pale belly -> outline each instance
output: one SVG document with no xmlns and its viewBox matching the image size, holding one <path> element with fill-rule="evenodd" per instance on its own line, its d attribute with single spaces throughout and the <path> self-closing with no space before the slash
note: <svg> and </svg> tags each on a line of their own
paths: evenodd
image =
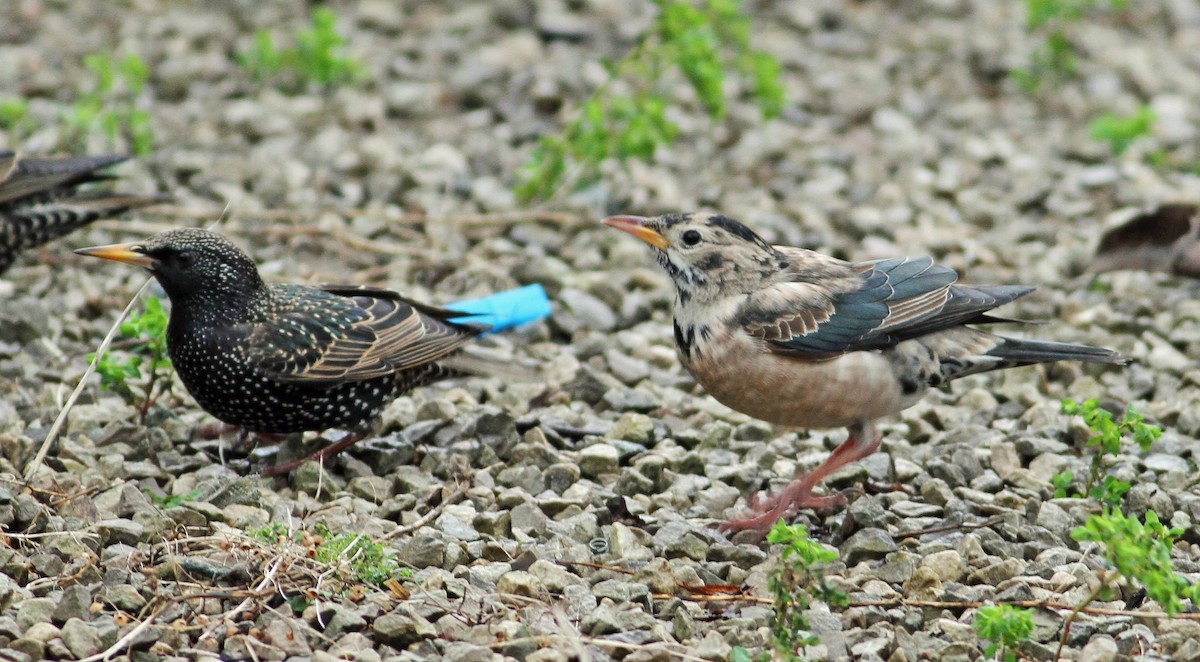
<svg viewBox="0 0 1200 662">
<path fill-rule="evenodd" d="M 888 360 L 877 352 L 853 352 L 831 360 L 818 362 L 800 360 L 751 348 L 747 345 L 742 350 L 685 364 L 696 379 L 712 396 L 730 408 L 773 424 L 807 428 L 827 428 L 840 427 L 897 413 L 918 400 L 922 392 L 904 394 Z"/>
</svg>

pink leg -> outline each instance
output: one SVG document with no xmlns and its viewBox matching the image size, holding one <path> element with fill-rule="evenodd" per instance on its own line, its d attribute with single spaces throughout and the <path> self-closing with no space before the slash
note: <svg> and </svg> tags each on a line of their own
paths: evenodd
<svg viewBox="0 0 1200 662">
<path fill-rule="evenodd" d="M 195 438 L 210 440 L 213 439 L 218 439 L 226 435 L 241 431 L 240 427 L 217 421 L 219 422 L 209 422 L 198 425 L 193 432 Z"/>
<path fill-rule="evenodd" d="M 727 521 L 720 526 L 721 531 L 735 532 L 743 530 L 768 531 L 778 520 L 790 518 L 803 507 L 823 510 L 843 505 L 846 498 L 840 494 L 824 497 L 812 496 L 812 489 L 826 477 L 847 464 L 857 461 L 876 451 L 882 439 L 870 423 L 858 423 L 849 427 L 849 436 L 826 460 L 810 473 L 795 480 L 777 495 L 763 499 L 753 496 L 748 499 L 749 512 L 744 516 Z"/>
<path fill-rule="evenodd" d="M 334 455 L 346 449 L 366 437 L 366 433 L 347 433 L 341 440 L 322 448 L 306 457 L 296 460 L 268 467 L 261 471 L 262 475 L 277 475 L 290 472 L 310 460 L 321 461 Z"/>
</svg>

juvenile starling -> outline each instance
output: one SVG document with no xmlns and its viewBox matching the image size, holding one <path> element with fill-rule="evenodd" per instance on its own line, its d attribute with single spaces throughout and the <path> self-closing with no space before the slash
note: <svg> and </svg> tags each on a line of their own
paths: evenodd
<svg viewBox="0 0 1200 662">
<path fill-rule="evenodd" d="M 881 442 L 873 421 L 914 405 L 928 390 L 963 376 L 997 369 L 1064 360 L 1123 364 L 1127 360 L 1110 350 L 1093 346 L 1001 337 L 965 325 L 1002 321 L 987 312 L 1030 292 L 1032 287 L 958 285 L 956 272 L 925 257 L 851 263 L 799 248 L 770 245 L 738 221 L 721 215 L 689 214 L 646 218 L 619 215 L 603 222 L 647 242 L 675 283 L 674 334 L 682 362 L 709 394 L 733 409 L 774 424 L 804 428 L 849 427 L 849 438 L 812 472 L 792 482 L 781 494 L 761 501 L 749 499 L 752 515 L 724 523 L 725 530 L 765 529 L 802 508 L 841 505 L 844 497 L 813 497 L 812 489 L 828 474 L 875 451 Z"/>
<path fill-rule="evenodd" d="M 78 187 L 87 183 L 107 180 L 113 177 L 96 171 L 126 160 L 127 156 L 115 155 L 73 158 L 41 159 L 23 157 L 12 151 L 0 150 L 0 274 L 4 273 L 21 251 L 43 244 L 101 218 L 116 215 L 136 207 L 164 201 L 166 197 L 133 195 L 104 190 L 79 191 Z"/>
<path fill-rule="evenodd" d="M 202 408 L 220 420 L 248 431 L 271 435 L 338 428 L 356 433 L 312 456 L 325 458 L 357 441 L 389 402 L 412 388 L 450 374 L 438 363 L 490 327 L 460 318 L 477 319 L 477 310 L 461 312 L 416 303 L 388 290 L 363 287 L 265 284 L 250 257 L 222 236 L 199 229 L 175 229 L 140 242 L 83 249 L 76 253 L 144 266 L 158 281 L 172 302 L 167 332 L 167 351 L 186 388 Z M 272 467 L 266 473 L 281 473 L 297 466 L 300 462 Z M 500 327 L 514 320 L 492 319 Z"/>
</svg>

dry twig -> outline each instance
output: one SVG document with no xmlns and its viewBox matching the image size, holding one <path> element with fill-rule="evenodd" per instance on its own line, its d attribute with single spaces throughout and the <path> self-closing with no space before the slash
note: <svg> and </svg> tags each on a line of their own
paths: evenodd
<svg viewBox="0 0 1200 662">
<path fill-rule="evenodd" d="M 411 533 L 421 528 L 438 516 L 446 507 L 462 500 L 469 489 L 467 485 L 461 485 L 428 512 L 410 525 L 400 527 L 384 537 L 385 540 L 391 540 Z"/>
<path fill-rule="evenodd" d="M 119 331 L 120 327 L 142 295 L 150 286 L 152 279 L 148 277 L 111 327 L 104 339 L 96 351 L 90 364 L 83 374 L 52 425 L 42 445 L 32 461 L 28 464 L 24 473 L 24 480 L 29 481 L 41 466 L 49 449 L 56 439 L 72 408 L 86 386 L 88 378 L 95 372 L 96 367 Z"/>
</svg>

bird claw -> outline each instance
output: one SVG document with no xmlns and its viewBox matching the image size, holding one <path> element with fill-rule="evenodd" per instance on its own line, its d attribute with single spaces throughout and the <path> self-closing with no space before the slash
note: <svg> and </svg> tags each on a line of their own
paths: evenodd
<svg viewBox="0 0 1200 662">
<path fill-rule="evenodd" d="M 795 481 L 779 493 L 765 498 L 760 493 L 752 495 L 747 499 L 748 512 L 746 516 L 732 519 L 721 524 L 718 529 L 723 532 L 735 532 L 749 530 L 765 533 L 780 520 L 788 520 L 797 514 L 802 508 L 810 508 L 822 514 L 835 510 L 845 505 L 847 498 L 841 493 L 828 496 L 814 496 L 812 492 L 813 486 L 810 481 L 803 478 Z"/>
</svg>

